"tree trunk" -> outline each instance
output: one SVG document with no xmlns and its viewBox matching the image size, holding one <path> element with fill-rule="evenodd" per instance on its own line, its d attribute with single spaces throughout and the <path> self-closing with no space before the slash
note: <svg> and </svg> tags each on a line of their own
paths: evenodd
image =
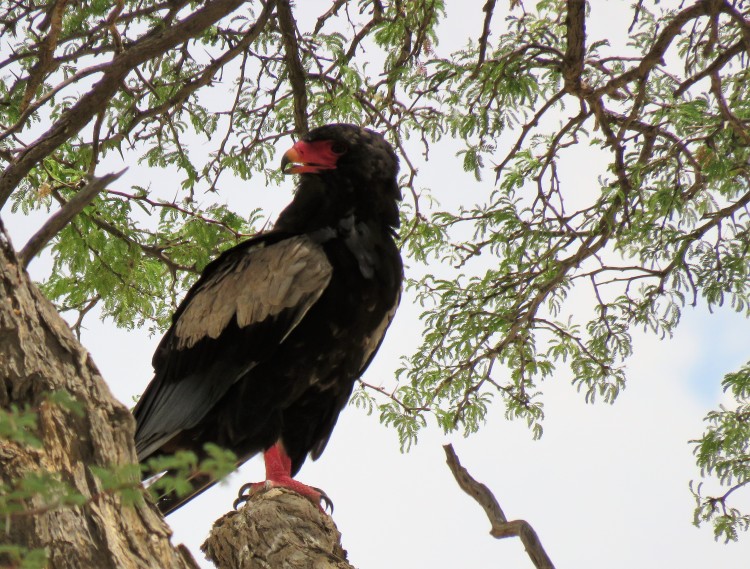
<svg viewBox="0 0 750 569">
<path fill-rule="evenodd" d="M 37 427 L 34 434 L 44 445 L 39 449 L 4 439 L 0 441 L 0 491 L 6 492 L 26 475 L 52 473 L 82 496 L 82 504 L 59 507 L 38 493 L 23 502 L 24 510 L 6 517 L 4 531 L 0 532 L 0 544 L 46 550 L 49 568 L 186 568 L 197 566 L 188 553 L 171 545 L 169 529 L 153 507 L 142 501 L 133 506 L 123 504 L 121 493 L 105 489 L 92 470 L 97 467 L 113 469 L 137 462 L 133 442 L 134 420 L 128 409 L 114 399 L 88 353 L 76 340 L 66 324 L 21 268 L 5 231 L 0 224 L 0 373 L 4 379 L 0 395 L 0 405 L 5 409 L 29 407 L 37 413 Z M 49 403 L 45 394 L 66 391 L 81 405 L 83 412 L 79 414 L 67 406 Z M 11 565 L 10 558 L 0 558 L 0 565 Z M 132 487 L 137 487 L 137 480 L 132 480 Z"/>
<path fill-rule="evenodd" d="M 321 511 L 306 498 L 284 488 L 273 488 L 265 492 L 256 494 L 239 510 L 230 512 L 215 522 L 208 538 L 201 548 L 218 569 L 333 569 L 354 569 L 346 560 L 346 552 L 341 545 L 341 535 L 330 517 Z"/>
</svg>

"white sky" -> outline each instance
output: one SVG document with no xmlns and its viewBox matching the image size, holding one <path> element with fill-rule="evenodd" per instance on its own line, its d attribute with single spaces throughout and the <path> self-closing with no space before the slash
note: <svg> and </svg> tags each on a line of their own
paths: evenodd
<svg viewBox="0 0 750 569">
<path fill-rule="evenodd" d="M 482 510 L 458 488 L 445 464 L 441 444 L 452 441 L 464 466 L 494 492 L 509 519 L 525 519 L 533 525 L 555 566 L 581 569 L 650 567 L 733 568 L 748 566 L 750 536 L 742 535 L 740 543 L 715 543 L 709 526 L 699 529 L 691 525 L 693 504 L 687 481 L 698 476 L 688 441 L 703 433 L 702 417 L 722 400 L 719 382 L 724 373 L 737 369 L 747 358 L 748 320 L 724 309 L 712 315 L 701 309 L 686 311 L 674 339 L 666 340 L 635 333 L 635 354 L 628 362 L 628 386 L 614 405 L 586 405 L 564 372 L 544 385 L 545 435 L 535 442 L 523 423 L 505 421 L 501 405 L 496 405 L 485 428 L 469 439 L 446 437 L 432 427 L 421 435 L 419 444 L 408 454 L 400 454 L 396 434 L 352 406 L 345 409 L 323 458 L 306 464 L 299 477 L 302 481 L 325 489 L 335 503 L 335 518 L 352 564 L 360 569 L 393 568 L 532 568 L 518 539 L 494 540 Z M 90 321 L 82 339 L 117 397 L 129 406 L 151 378 L 150 358 L 159 338 L 115 329 L 112 324 Z M 257 456 L 225 485 L 205 493 L 168 519 L 175 532 L 174 543 L 185 543 L 201 562 L 200 547 L 213 521 L 229 509 L 241 483 L 263 479 L 262 460 Z M 449 147 L 438 150 L 430 163 L 421 168 L 417 187 L 428 187 L 453 204 L 459 191 L 468 203 L 488 193 L 494 177 L 489 171 L 481 184 L 465 174 Z M 421 331 L 416 305 L 406 297 L 377 358 L 364 379 L 373 383 L 390 382 L 401 356 L 416 348 Z M 258 181 L 227 188 L 226 203 L 240 211 L 262 205 L 273 218 L 291 198 L 292 179 L 287 179 L 281 190 L 263 188 Z M 631 20 L 620 11 L 625 2 L 598 2 L 588 28 L 593 37 L 614 36 L 626 30 Z M 163 173 L 134 166 L 114 187 L 118 190 L 164 178 Z M 477 35 L 475 15 L 468 25 L 453 1 L 448 17 L 458 45 L 463 33 Z M 7 225 L 18 249 L 38 224 L 5 215 Z M 32 265 L 32 276 L 41 277 L 47 263 L 41 258 Z M 478 11 L 485 1 L 475 0 L 462 4 Z M 498 14 L 492 28 L 500 31 L 504 20 Z M 581 171 L 593 171 L 591 161 L 579 164 Z M 121 167 L 116 156 L 111 158 L 111 170 Z M 750 509 L 748 497 L 739 495 L 745 509 Z M 290 142 L 283 141 L 277 147 L 282 152 Z"/>
</svg>

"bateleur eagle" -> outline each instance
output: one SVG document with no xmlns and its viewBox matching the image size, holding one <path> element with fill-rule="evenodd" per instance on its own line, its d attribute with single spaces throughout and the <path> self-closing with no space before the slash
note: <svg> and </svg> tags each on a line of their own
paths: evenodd
<svg viewBox="0 0 750 569">
<path fill-rule="evenodd" d="M 348 124 L 333 124 L 315 129 L 292 146 L 281 161 L 284 173 L 300 174 L 294 200 L 283 210 L 273 228 L 226 251 L 208 265 L 175 312 L 172 323 L 152 357 L 155 374 L 133 411 L 137 422 L 135 442 L 139 460 L 187 449 L 202 457 L 205 442 L 234 451 L 238 466 L 259 452 L 265 452 L 267 484 L 289 487 L 318 502 L 322 494 L 292 479 L 309 455 L 316 459 L 323 453 L 339 414 L 348 401 L 355 382 L 367 368 L 382 341 L 399 302 L 403 269 L 395 238 L 399 223 L 398 202 L 401 198 L 397 180 L 398 160 L 390 144 L 379 133 Z M 200 475 L 193 480 L 193 492 L 183 497 L 164 495 L 157 504 L 163 513 L 170 513 L 216 482 Z"/>
</svg>

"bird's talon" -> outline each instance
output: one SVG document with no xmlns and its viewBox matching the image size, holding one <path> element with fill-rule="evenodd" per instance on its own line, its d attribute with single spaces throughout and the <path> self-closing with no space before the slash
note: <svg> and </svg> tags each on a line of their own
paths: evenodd
<svg viewBox="0 0 750 569">
<path fill-rule="evenodd" d="M 259 492 L 263 492 L 274 487 L 285 487 L 306 498 L 316 504 L 321 512 L 328 515 L 332 515 L 334 510 L 334 506 L 333 502 L 327 494 L 319 488 L 315 487 L 306 487 L 315 492 L 308 492 L 300 491 L 300 488 L 291 488 L 283 484 L 275 484 L 273 481 L 267 480 L 263 482 L 251 483 L 247 483 L 241 486 L 238 492 L 238 496 L 233 503 L 233 508 L 236 510 L 255 495 Z"/>
<path fill-rule="evenodd" d="M 326 506 L 322 508 L 319 502 L 318 506 L 324 513 L 328 513 L 325 511 L 330 508 L 330 515 L 332 515 L 334 510 L 334 505 L 331 499 L 326 493 L 319 489 L 315 488 L 320 494 L 320 501 Z"/>
<path fill-rule="evenodd" d="M 238 495 L 238 497 L 234 500 L 233 504 L 233 508 L 234 510 L 238 510 L 240 506 L 246 502 L 248 498 L 248 497 L 242 495 Z"/>
<path fill-rule="evenodd" d="M 241 505 L 250 500 L 256 493 L 269 489 L 271 486 L 269 482 L 265 481 L 266 482 L 254 483 L 247 483 L 240 487 L 238 494 L 238 496 L 233 503 L 233 507 L 236 511 Z"/>
</svg>

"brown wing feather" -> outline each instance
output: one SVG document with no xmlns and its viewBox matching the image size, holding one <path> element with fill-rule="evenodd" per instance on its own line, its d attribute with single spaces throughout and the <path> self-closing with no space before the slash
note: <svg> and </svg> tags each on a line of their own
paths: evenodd
<svg viewBox="0 0 750 569">
<path fill-rule="evenodd" d="M 227 359 L 215 354 L 199 369 L 185 369 L 176 363 L 182 358 L 191 357 L 191 352 L 203 338 L 219 338 L 236 316 L 238 328 L 250 331 L 246 339 L 252 339 L 254 327 L 276 316 L 282 318 L 278 325 L 263 330 L 266 335 L 272 330 L 275 342 L 281 343 L 296 327 L 324 292 L 332 277 L 332 267 L 321 246 L 304 235 L 288 238 L 271 244 L 255 243 L 249 248 L 239 247 L 224 254 L 204 280 L 198 282 L 188 294 L 169 333 L 165 337 L 154 359 L 156 375 L 133 410 L 137 419 L 136 446 L 141 459 L 147 457 L 182 430 L 194 427 L 238 379 L 258 362 L 250 357 L 241 361 Z M 172 375 L 177 368 L 183 369 L 176 375 Z"/>
<path fill-rule="evenodd" d="M 290 332 L 320 296 L 330 281 L 332 268 L 323 250 L 306 236 L 299 236 L 259 248 L 243 258 L 223 274 L 217 275 L 193 296 L 175 324 L 173 333 L 176 349 L 190 348 L 205 337 L 217 339 L 235 316 L 240 328 L 278 314 L 284 310 L 297 307 L 296 317 L 289 327 Z"/>
</svg>

